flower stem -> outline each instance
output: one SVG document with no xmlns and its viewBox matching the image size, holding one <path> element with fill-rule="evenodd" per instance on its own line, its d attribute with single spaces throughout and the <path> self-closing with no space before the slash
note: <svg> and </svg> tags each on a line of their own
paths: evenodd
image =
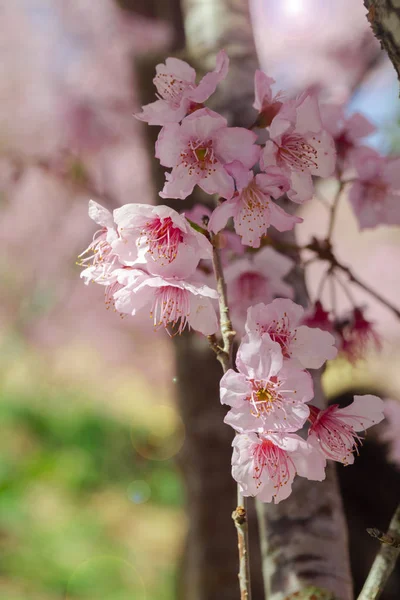
<svg viewBox="0 0 400 600">
<path fill-rule="evenodd" d="M 217 237 L 218 236 L 214 235 L 210 238 L 213 245 L 213 267 L 216 280 L 219 301 L 220 317 L 220 325 L 222 340 L 222 346 L 218 344 L 215 335 L 208 337 L 211 347 L 214 351 L 222 367 L 224 374 L 229 369 L 233 367 L 233 341 L 236 334 L 232 327 L 230 316 L 227 296 L 226 283 L 224 277 L 220 251 L 218 248 Z M 251 600 L 251 589 L 249 547 L 246 500 L 242 495 L 238 485 L 237 490 L 237 506 L 232 515 L 238 535 L 239 569 L 238 575 L 241 600 Z"/>
<path fill-rule="evenodd" d="M 396 510 L 391 520 L 388 533 L 379 535 L 374 534 L 376 530 L 372 530 L 372 535 L 380 540 L 382 545 L 375 559 L 363 588 L 357 600 L 375 600 L 379 598 L 395 566 L 397 560 L 400 554 L 400 504 Z"/>
</svg>

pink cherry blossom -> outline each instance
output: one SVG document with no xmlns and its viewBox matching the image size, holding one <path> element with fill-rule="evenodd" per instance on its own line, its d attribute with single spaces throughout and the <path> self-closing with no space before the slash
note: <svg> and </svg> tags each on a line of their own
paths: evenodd
<svg viewBox="0 0 400 600">
<path fill-rule="evenodd" d="M 271 200 L 271 197 L 278 198 L 289 189 L 289 182 L 278 167 L 269 167 L 266 173 L 254 176 L 253 172 L 248 170 L 236 161 L 225 168 L 235 177 L 237 191 L 231 199 L 224 202 L 215 209 L 209 223 L 209 229 L 215 233 L 224 228 L 229 218 L 233 217 L 235 231 L 242 239 L 242 243 L 256 248 L 260 247 L 261 237 L 265 235 L 268 228 L 271 224 L 279 231 L 285 231 L 293 229 L 294 225 L 303 221 L 303 219 L 289 214 Z"/>
<path fill-rule="evenodd" d="M 131 266 L 144 266 L 149 273 L 166 277 L 172 277 L 185 278 L 193 273 L 201 259 L 212 259 L 212 246 L 205 236 L 192 228 L 185 217 L 167 206 L 154 206 L 143 204 L 128 204 L 114 211 L 114 219 L 118 229 L 119 236 L 112 244 L 113 250 L 123 264 Z"/>
<path fill-rule="evenodd" d="M 188 63 L 176 58 L 167 58 L 165 64 L 156 65 L 156 75 L 153 81 L 157 89 L 159 99 L 153 103 L 143 106 L 143 111 L 135 116 L 151 125 L 164 125 L 179 122 L 190 112 L 196 109 L 215 92 L 218 83 L 226 77 L 229 65 L 229 60 L 224 50 L 217 53 L 215 70 L 206 74 L 196 86 L 196 72 Z"/>
<path fill-rule="evenodd" d="M 333 138 L 323 127 L 321 122 L 317 100 L 313 95 L 304 94 L 295 99 L 284 103 L 279 113 L 273 120 L 270 127 L 270 138 L 267 142 L 261 156 L 261 167 L 264 171 L 269 165 L 276 165 L 280 167 L 291 181 L 291 187 L 287 194 L 290 199 L 299 204 L 312 198 L 313 190 L 312 175 L 327 177 L 331 176 L 335 170 L 336 153 Z"/>
<path fill-rule="evenodd" d="M 153 322 L 155 330 L 164 327 L 168 332 L 170 327 L 174 333 L 181 334 L 187 326 L 206 335 L 210 335 L 216 332 L 218 328 L 218 322 L 214 306 L 211 300 L 218 297 L 217 292 L 208 286 L 189 279 L 183 280 L 175 278 L 166 279 L 159 276 L 153 276 L 138 270 L 133 270 L 122 274 L 119 280 L 123 287 L 114 294 L 115 307 L 117 311 L 135 316 L 140 310 L 150 307 L 149 314 Z"/>
<path fill-rule="evenodd" d="M 225 418 L 225 422 L 240 432 L 247 431 L 254 431 L 261 432 L 269 430 L 280 431 L 296 431 L 302 427 L 309 415 L 309 409 L 305 403 L 310 401 L 313 397 L 313 383 L 310 374 L 297 368 L 283 365 L 283 358 L 280 345 L 272 340 L 268 334 L 246 336 L 239 347 L 236 360 L 237 372 L 231 369 L 226 372 L 220 381 L 220 395 L 221 403 L 227 404 L 232 407 Z"/>
<path fill-rule="evenodd" d="M 255 101 L 253 106 L 259 113 L 256 123 L 258 127 L 263 128 L 268 127 L 281 108 L 282 104 L 281 98 L 279 93 L 274 96 L 271 87 L 275 83 L 275 79 L 268 77 L 262 70 L 256 70 L 254 79 L 255 93 Z"/>
<path fill-rule="evenodd" d="M 225 268 L 225 278 L 227 286 L 229 304 L 231 311 L 231 316 L 235 330 L 239 332 L 243 332 L 249 306 L 265 301 L 270 302 L 275 297 L 293 297 L 293 288 L 282 280 L 294 266 L 293 260 L 270 247 L 264 247 L 255 254 L 240 258 Z"/>
<path fill-rule="evenodd" d="M 321 453 L 316 450 L 313 446 L 295 434 L 269 432 L 259 436 L 255 433 L 237 434 L 233 440 L 232 476 L 237 481 L 244 496 L 256 496 L 260 501 L 278 503 L 286 498 L 291 494 L 293 481 L 296 474 L 310 480 L 321 481 L 325 479 L 325 471 L 326 461 Z"/>
<path fill-rule="evenodd" d="M 375 330 L 373 323 L 367 320 L 364 315 L 364 310 L 359 307 L 354 309 L 350 318 L 345 320 L 341 323 L 336 323 L 336 330 L 339 335 L 339 342 L 341 354 L 345 356 L 350 362 L 354 363 L 366 357 L 367 352 L 374 349 L 381 350 L 381 338 Z"/>
<path fill-rule="evenodd" d="M 400 158 L 383 157 L 373 149 L 362 147 L 353 153 L 352 157 L 353 163 L 356 169 L 358 178 L 351 186 L 348 197 L 361 230 L 375 227 L 379 225 L 400 225 Z"/>
<path fill-rule="evenodd" d="M 340 162 L 339 166 L 342 170 L 346 164 L 351 160 L 352 152 L 363 138 L 373 133 L 376 129 L 374 125 L 364 116 L 358 112 L 354 113 L 348 117 L 345 116 L 344 108 L 342 105 L 324 104 L 319 107 L 324 128 L 331 134 L 334 139 L 336 147 L 338 161 Z"/>
<path fill-rule="evenodd" d="M 234 180 L 223 166 L 238 159 L 246 168 L 251 168 L 258 159 L 260 148 L 253 143 L 258 139 L 255 133 L 243 128 L 237 127 L 228 128 L 226 118 L 206 108 L 197 111 L 185 118 L 181 125 L 174 123 L 166 125 L 160 132 L 156 145 L 156 156 L 164 167 L 172 167 L 172 172 L 166 174 L 166 182 L 160 196 L 164 198 L 185 198 L 192 193 L 194 186 L 199 185 L 207 194 L 218 194 L 224 198 L 230 198 L 234 191 Z"/>
<path fill-rule="evenodd" d="M 312 424 L 309 430 L 308 440 L 328 458 L 347 465 L 354 463 L 354 453 L 358 453 L 358 448 L 362 441 L 358 433 L 383 420 L 384 416 L 384 404 L 381 399 L 373 395 L 355 396 L 353 402 L 348 406 L 342 409 L 336 404 L 322 410 L 310 405 L 310 420 Z"/>
<path fill-rule="evenodd" d="M 294 366 L 316 369 L 321 367 L 325 361 L 335 358 L 338 350 L 334 347 L 335 339 L 329 332 L 316 328 L 311 328 L 301 324 L 304 316 L 304 308 L 289 299 L 278 298 L 268 305 L 261 303 L 250 307 L 247 314 L 246 331 L 249 334 L 256 332 L 260 334 L 268 333 L 272 340 L 280 344 L 284 359 Z"/>
<path fill-rule="evenodd" d="M 381 440 L 389 445 L 388 449 L 389 451 L 388 456 L 390 461 L 396 464 L 397 467 L 400 467 L 400 402 L 397 400 L 390 399 L 385 401 L 384 412 L 386 418 L 384 430 L 380 437 Z"/>
<path fill-rule="evenodd" d="M 92 241 L 86 250 L 79 255 L 79 265 L 86 268 L 80 273 L 86 284 L 90 282 L 96 282 L 102 285 L 108 285 L 116 280 L 112 272 L 121 267 L 119 260 L 112 248 L 112 243 L 119 237 L 116 228 L 111 212 L 93 200 L 90 200 L 88 213 L 90 218 L 102 228 L 94 234 Z"/>
</svg>

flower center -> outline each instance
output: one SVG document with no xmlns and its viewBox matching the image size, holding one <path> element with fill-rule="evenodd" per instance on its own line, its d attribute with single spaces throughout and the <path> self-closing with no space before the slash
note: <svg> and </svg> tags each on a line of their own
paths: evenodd
<svg viewBox="0 0 400 600">
<path fill-rule="evenodd" d="M 352 426 L 342 421 L 332 413 L 338 408 L 338 405 L 332 405 L 327 411 L 320 412 L 316 415 L 312 414 L 310 419 L 314 421 L 310 428 L 310 432 L 314 432 L 317 436 L 320 443 L 321 447 L 326 455 L 334 460 L 337 460 L 346 464 L 347 458 L 354 452 L 358 453 L 358 446 L 362 444 L 362 439 L 357 434 Z"/>
<path fill-rule="evenodd" d="M 293 461 L 286 452 L 274 444 L 271 440 L 263 439 L 261 444 L 256 444 L 253 450 L 254 464 L 254 473 L 253 477 L 256 481 L 257 488 L 262 485 L 261 476 L 266 468 L 270 480 L 274 481 L 274 486 L 277 493 L 281 487 L 288 484 L 291 477 L 291 470 L 295 469 Z"/>
<path fill-rule="evenodd" d="M 150 221 L 146 224 L 141 234 L 146 240 L 149 246 L 148 251 L 154 260 L 163 263 L 163 261 L 170 263 L 176 258 L 179 246 L 183 241 L 183 236 L 182 231 L 173 225 L 172 218 L 168 217 L 164 219 L 157 218 Z"/>
<path fill-rule="evenodd" d="M 175 334 L 181 334 L 187 326 L 190 313 L 190 297 L 188 291 L 180 288 L 169 286 L 162 286 L 156 290 L 151 310 L 150 315 L 153 320 L 155 331 L 163 326 L 166 330 L 170 324 L 173 328 L 177 327 Z"/>
<path fill-rule="evenodd" d="M 272 340 L 278 343 L 281 347 L 283 356 L 286 358 L 291 358 L 290 346 L 291 342 L 295 340 L 296 330 L 291 331 L 290 326 L 289 319 L 286 313 L 278 320 L 274 320 L 267 326 L 261 326 L 260 329 L 262 333 L 268 332 Z"/>
<path fill-rule="evenodd" d="M 206 177 L 216 171 L 214 165 L 219 163 L 214 154 L 212 140 L 205 140 L 192 139 L 187 142 L 187 148 L 181 152 L 181 161 L 184 166 L 188 168 L 190 176 L 195 175 L 195 176 Z"/>
<path fill-rule="evenodd" d="M 189 89 L 193 89 L 194 86 L 190 83 L 184 80 L 178 78 L 171 74 L 165 73 L 158 73 L 153 80 L 154 83 L 161 98 L 173 105 L 177 109 L 179 106 L 184 92 Z"/>
<path fill-rule="evenodd" d="M 249 399 L 251 407 L 250 411 L 252 415 L 258 418 L 267 415 L 275 411 L 275 407 L 282 407 L 282 399 L 277 388 L 279 388 L 279 382 L 275 382 L 276 386 L 273 382 L 264 383 L 266 382 L 259 382 L 253 381 L 252 384 L 253 389 Z"/>
<path fill-rule="evenodd" d="M 316 149 L 301 136 L 297 134 L 283 134 L 281 145 L 278 150 L 278 162 L 281 167 L 285 165 L 294 170 L 303 171 L 318 167 L 317 160 L 318 154 Z"/>
</svg>

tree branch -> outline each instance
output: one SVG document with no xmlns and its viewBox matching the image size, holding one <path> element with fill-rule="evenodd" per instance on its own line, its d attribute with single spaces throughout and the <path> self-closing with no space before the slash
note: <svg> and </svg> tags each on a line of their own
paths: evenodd
<svg viewBox="0 0 400 600">
<path fill-rule="evenodd" d="M 370 24 L 375 35 L 387 53 L 397 73 L 398 78 L 400 79 L 400 0 L 364 0 L 364 4 L 368 11 L 367 17 Z"/>
<path fill-rule="evenodd" d="M 380 550 L 374 561 L 367 579 L 359 596 L 358 600 L 375 600 L 379 598 L 394 568 L 400 553 L 400 504 L 396 510 L 391 520 L 387 534 L 382 534 L 376 530 L 369 530 L 369 533 L 380 540 L 382 545 Z"/>
</svg>

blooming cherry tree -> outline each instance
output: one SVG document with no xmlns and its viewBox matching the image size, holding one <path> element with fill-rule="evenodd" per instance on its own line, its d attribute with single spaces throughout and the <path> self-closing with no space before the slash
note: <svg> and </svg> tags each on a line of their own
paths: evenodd
<svg viewBox="0 0 400 600">
<path fill-rule="evenodd" d="M 160 128 L 154 155 L 169 171 L 160 197 L 185 200 L 197 185 L 211 197 L 209 205 L 184 206 L 180 213 L 165 205 L 153 206 L 130 202 L 112 212 L 91 200 L 88 214 L 101 228 L 80 258 L 84 283 L 94 282 L 105 287 L 106 304 L 122 314 L 147 316 L 155 329 L 165 329 L 172 336 L 191 328 L 205 337 L 225 371 L 220 382 L 220 402 L 230 407 L 223 421 L 234 429 L 232 474 L 238 485 L 238 510 L 245 506 L 244 497 L 255 496 L 262 502 L 281 502 L 290 496 L 295 475 L 314 481 L 323 481 L 328 460 L 350 465 L 362 446 L 363 431 L 384 419 L 383 403 L 376 395 L 355 396 L 353 404 L 343 409 L 333 405 L 323 409 L 313 404 L 314 394 L 313 379 L 307 369 L 320 369 L 338 354 L 353 362 L 362 360 L 371 347 L 380 348 L 380 339 L 362 307 L 354 304 L 349 287 L 357 284 L 400 317 L 400 311 L 367 286 L 336 257 L 332 241 L 337 206 L 345 191 L 362 229 L 383 224 L 400 224 L 398 158 L 384 157 L 361 144 L 374 127 L 361 115 L 345 116 L 342 106 L 320 105 L 316 95 L 307 91 L 292 99 L 272 92 L 273 79 L 261 71 L 255 73 L 255 121 L 247 127 L 229 127 L 226 118 L 203 105 L 227 74 L 229 59 L 223 50 L 217 56 L 215 69 L 196 84 L 196 72 L 184 61 L 170 57 L 156 69 L 157 102 L 144 106 L 138 118 Z M 295 205 L 310 200 L 316 191 L 316 176 L 336 179 L 337 192 L 331 202 L 328 228 L 325 237 L 314 238 L 304 247 L 297 245 L 294 236 L 277 238 L 276 232 L 291 232 L 304 219 L 292 213 Z M 290 283 L 291 272 L 306 268 L 310 261 L 320 260 L 327 265 L 316 296 L 304 307 L 294 302 L 295 292 Z M 352 305 L 349 315 L 338 315 L 333 301 L 328 307 L 320 299 L 326 282 L 343 287 Z M 240 548 L 247 548 L 243 522 L 236 520 Z M 250 598 L 248 577 L 240 577 L 242 597 Z M 241 553 L 241 567 L 246 571 L 247 552 Z M 236 359 L 233 363 L 235 335 L 238 341 Z"/>
</svg>

